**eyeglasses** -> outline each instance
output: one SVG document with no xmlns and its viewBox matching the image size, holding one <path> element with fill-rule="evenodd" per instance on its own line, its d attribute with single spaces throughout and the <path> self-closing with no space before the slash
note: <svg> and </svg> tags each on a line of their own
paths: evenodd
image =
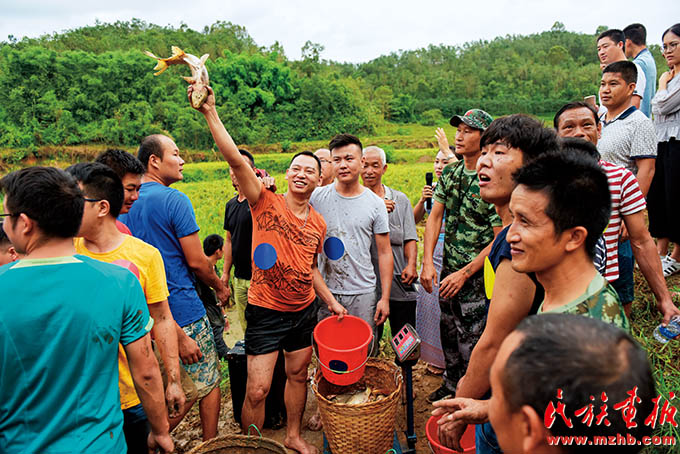
<svg viewBox="0 0 680 454">
<path fill-rule="evenodd" d="M 88 198 L 84 197 L 83 200 L 87 202 L 97 202 L 102 200 L 104 199 L 98 199 Z"/>
<path fill-rule="evenodd" d="M 663 44 L 662 48 L 664 53 L 671 52 L 675 51 L 678 46 L 680 43 L 680 42 L 676 41 L 668 44 Z"/>
<path fill-rule="evenodd" d="M 7 213 L 0 213 L 0 218 L 8 217 L 12 217 L 16 216 L 15 214 Z"/>
</svg>

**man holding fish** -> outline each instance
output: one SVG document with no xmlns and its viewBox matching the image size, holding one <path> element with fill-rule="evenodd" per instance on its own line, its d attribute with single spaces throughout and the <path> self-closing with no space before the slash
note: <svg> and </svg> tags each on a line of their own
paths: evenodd
<svg viewBox="0 0 680 454">
<path fill-rule="evenodd" d="M 313 153 L 304 151 L 294 156 L 287 171 L 288 190 L 284 195 L 266 191 L 251 167 L 246 164 L 218 116 L 212 89 L 208 88 L 208 95 L 202 106 L 193 106 L 204 115 L 216 144 L 236 176 L 250 206 L 253 220 L 253 258 L 252 277 L 245 314 L 247 325 L 245 336 L 248 376 L 245 398 L 242 413 L 242 425 L 245 429 L 252 424 L 262 428 L 265 411 L 265 399 L 269 391 L 279 349 L 284 351 L 287 380 L 285 394 L 288 426 L 284 443 L 288 448 L 304 454 L 312 454 L 319 451 L 301 437 L 300 428 L 307 395 L 307 370 L 311 360 L 311 336 L 316 320 L 320 297 L 331 312 L 341 317 L 348 311 L 336 301 L 323 280 L 317 266 L 317 256 L 321 249 L 326 230 L 325 220 L 308 203 L 314 189 L 318 186 L 321 174 L 321 163 Z M 191 85 L 188 91 L 191 100 L 197 88 Z"/>
</svg>

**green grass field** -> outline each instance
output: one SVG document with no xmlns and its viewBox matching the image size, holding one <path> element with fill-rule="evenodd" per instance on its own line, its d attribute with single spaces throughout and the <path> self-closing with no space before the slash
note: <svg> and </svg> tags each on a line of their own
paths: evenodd
<svg viewBox="0 0 680 454">
<path fill-rule="evenodd" d="M 636 298 L 631 319 L 633 333 L 638 342 L 648 351 L 650 360 L 654 368 L 658 392 L 668 399 L 670 392 L 680 393 L 680 353 L 677 340 L 664 347 L 653 338 L 652 333 L 654 329 L 661 321 L 661 317 L 654 307 L 654 298 L 644 278 L 636 270 Z M 187 194 L 193 202 L 199 226 L 201 239 L 212 233 L 223 235 L 223 219 L 225 202 L 235 194 L 228 176 L 228 165 L 224 162 L 209 162 L 185 165 L 185 174 L 188 181 L 178 183 L 172 186 Z M 392 154 L 397 162 L 389 165 L 384 181 L 388 185 L 405 193 L 414 204 L 418 199 L 424 182 L 424 172 L 432 171 L 435 149 L 395 149 Z M 287 187 L 283 170 L 293 154 L 277 154 L 256 155 L 257 166 L 268 170 L 275 177 L 279 193 Z M 657 427 L 654 435 L 665 436 L 674 436 L 680 441 L 680 430 L 667 423 L 662 427 Z M 680 453 L 680 446 L 670 447 L 653 446 L 645 449 L 644 453 Z M 671 290 L 680 291 L 680 276 L 669 279 Z M 422 256 L 422 242 L 419 248 L 419 256 Z M 419 231 L 421 235 L 423 229 L 421 224 Z M 375 143 L 382 143 L 376 139 Z"/>
</svg>

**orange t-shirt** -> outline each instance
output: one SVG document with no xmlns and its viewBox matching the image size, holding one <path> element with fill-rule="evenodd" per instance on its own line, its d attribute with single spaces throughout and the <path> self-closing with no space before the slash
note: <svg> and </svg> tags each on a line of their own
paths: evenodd
<svg viewBox="0 0 680 454">
<path fill-rule="evenodd" d="M 275 194 L 267 190 L 262 190 L 259 200 L 251 208 L 253 223 L 252 246 L 252 275 L 247 303 L 279 311 L 290 312 L 302 310 L 314 301 L 316 295 L 313 286 L 312 267 L 315 263 L 317 254 L 321 252 L 326 230 L 326 224 L 322 216 L 310 206 L 306 221 L 295 216 L 288 208 L 282 194 Z"/>
</svg>

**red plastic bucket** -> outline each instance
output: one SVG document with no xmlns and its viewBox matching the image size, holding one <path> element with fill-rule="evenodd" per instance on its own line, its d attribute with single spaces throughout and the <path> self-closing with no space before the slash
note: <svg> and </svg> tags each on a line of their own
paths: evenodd
<svg viewBox="0 0 680 454">
<path fill-rule="evenodd" d="M 456 454 L 463 453 L 470 454 L 476 452 L 475 445 L 475 425 L 469 425 L 461 437 L 460 444 L 464 451 L 456 451 L 442 445 L 439 441 L 438 434 L 437 435 L 438 426 L 437 422 L 441 416 L 431 416 L 426 425 L 426 434 L 432 454 Z"/>
<path fill-rule="evenodd" d="M 349 315 L 345 315 L 342 320 L 338 322 L 338 316 L 331 316 L 320 321 L 314 329 L 313 336 L 318 348 L 318 359 L 322 369 L 322 373 L 325 379 L 334 384 L 343 386 L 354 384 L 363 376 L 368 355 L 368 346 L 373 337 L 372 329 L 369 324 L 359 317 Z"/>
</svg>

